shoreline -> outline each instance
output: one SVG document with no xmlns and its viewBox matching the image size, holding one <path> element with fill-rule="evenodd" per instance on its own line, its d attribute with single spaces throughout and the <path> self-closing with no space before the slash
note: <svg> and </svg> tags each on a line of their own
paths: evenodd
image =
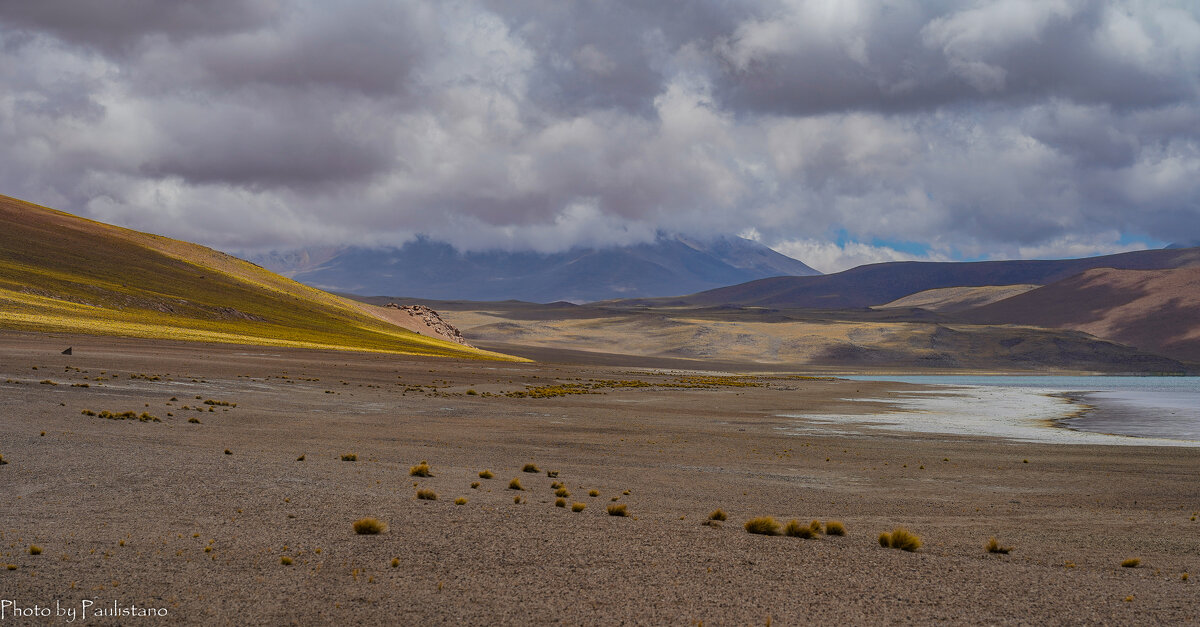
<svg viewBox="0 0 1200 627">
<path fill-rule="evenodd" d="M 880 403 L 890 408 L 880 412 L 855 414 L 807 413 L 780 413 L 780 417 L 797 419 L 824 427 L 838 425 L 862 434 L 878 431 L 935 434 L 973 437 L 994 437 L 1016 442 L 1079 445 L 1200 447 L 1200 440 L 1090 430 L 1071 423 L 1084 420 L 1100 411 L 1106 411 L 1115 417 L 1138 415 L 1136 411 L 1121 412 L 1109 403 L 1100 406 L 1093 397 L 1094 392 L 1059 391 L 1038 387 L 1006 387 L 963 384 L 919 384 L 921 389 L 895 390 L 887 397 L 843 399 L 854 402 Z M 804 427 L 780 427 L 797 435 L 811 434 L 816 430 Z"/>
</svg>

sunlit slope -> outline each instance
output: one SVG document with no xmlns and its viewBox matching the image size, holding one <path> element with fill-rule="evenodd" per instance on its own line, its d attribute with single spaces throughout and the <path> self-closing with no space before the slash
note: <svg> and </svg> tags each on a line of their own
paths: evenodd
<svg viewBox="0 0 1200 627">
<path fill-rule="evenodd" d="M 95 222 L 0 195 L 0 328 L 281 346 L 375 351 L 404 354 L 503 359 L 507 357 L 416 334 L 365 314 L 358 304 L 295 282 L 238 259 L 204 247 Z"/>
</svg>

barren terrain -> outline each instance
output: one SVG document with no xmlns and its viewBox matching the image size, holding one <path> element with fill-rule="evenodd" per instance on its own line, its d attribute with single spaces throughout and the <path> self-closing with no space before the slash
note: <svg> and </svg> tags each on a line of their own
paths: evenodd
<svg viewBox="0 0 1200 627">
<path fill-rule="evenodd" d="M 854 429 L 794 431 L 800 421 L 779 414 L 881 411 L 886 407 L 844 399 L 885 395 L 901 385 L 769 375 L 657 371 L 619 367 L 487 362 L 373 354 L 4 332 L 0 342 L 0 493 L 0 564 L 0 596 L 25 606 L 81 603 L 167 608 L 170 623 L 199 624 L 496 624 L 806 624 L 815 622 L 1185 624 L 1200 621 L 1195 574 L 1200 567 L 1200 495 L 1195 481 L 1200 449 L 1047 445 Z M 757 516 L 844 521 L 849 535 L 803 539 L 746 534 L 741 525 Z M 899 525 L 909 528 L 925 542 L 915 554 L 879 547 L 876 536 Z M 368 515 L 389 524 L 381 536 L 356 535 L 350 525 Z M 554 482 L 561 482 L 584 511 L 555 507 Z M 84 412 L 148 413 L 160 420 L 106 420 Z M 994 535 L 1011 554 L 987 554 L 982 547 Z M 729 514 L 720 527 L 700 524 L 719 507 Z M 426 459 L 433 477 L 411 477 L 408 469 Z M 606 515 L 614 497 L 632 516 Z M 414 498 L 418 488 L 436 491 L 437 501 Z M 1136 556 L 1139 568 L 1119 566 Z M 507 489 L 517 477 L 525 490 Z"/>
</svg>

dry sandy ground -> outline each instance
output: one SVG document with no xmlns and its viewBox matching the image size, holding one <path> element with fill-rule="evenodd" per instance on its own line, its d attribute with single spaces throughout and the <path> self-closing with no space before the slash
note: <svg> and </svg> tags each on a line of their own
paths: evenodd
<svg viewBox="0 0 1200 627">
<path fill-rule="evenodd" d="M 558 398 L 477 396 L 578 378 L 669 382 L 676 376 L 615 368 L 406 359 L 387 356 L 6 333 L 0 336 L 0 382 L 0 412 L 0 558 L 0 601 L 78 609 L 85 598 L 103 606 L 166 608 L 167 618 L 106 619 L 88 624 L 632 624 L 985 623 L 1196 624 L 1200 619 L 1200 535 L 1197 449 L 1040 445 L 914 434 L 784 435 L 785 412 L 864 411 L 863 404 L 839 399 L 883 392 L 887 384 L 763 377 L 761 387 L 629 388 Z M 849 535 L 808 540 L 746 534 L 742 522 L 761 516 L 844 521 Z M 584 512 L 555 507 L 550 477 L 520 471 L 527 462 L 556 471 Z M 875 537 L 900 524 L 925 540 L 916 554 L 879 547 Z M 83 409 L 150 412 L 163 422 L 116 421 L 81 415 Z M 382 536 L 356 536 L 350 524 L 362 516 L 377 516 L 391 526 Z M 1015 548 L 1010 555 L 986 555 L 982 546 L 992 535 Z M 730 515 L 720 528 L 700 524 L 718 506 Z M 613 496 L 628 506 L 628 519 L 605 515 Z M 409 477 L 409 466 L 428 459 L 433 478 Z M 206 398 L 237 404 L 195 412 Z M 416 500 L 417 487 L 436 490 L 437 501 Z M 1118 566 L 1130 556 L 1142 559 L 1139 569 Z M 57 621 L 14 620 L 9 614 L 0 625 Z M 496 473 L 491 481 L 476 478 L 485 467 Z M 506 489 L 515 476 L 527 490 Z"/>
</svg>

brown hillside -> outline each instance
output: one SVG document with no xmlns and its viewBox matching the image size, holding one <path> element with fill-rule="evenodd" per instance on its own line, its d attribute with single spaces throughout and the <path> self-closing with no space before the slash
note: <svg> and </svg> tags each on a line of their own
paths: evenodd
<svg viewBox="0 0 1200 627">
<path fill-rule="evenodd" d="M 964 317 L 976 323 L 1008 323 L 1078 330 L 1099 337 L 1178 359 L 1200 362 L 1200 267 L 1160 270 L 1134 270 L 1096 269 L 965 313 Z"/>
<path fill-rule="evenodd" d="M 944 313 L 953 313 L 979 307 L 1006 299 L 1035 289 L 1042 286 L 1029 284 L 1005 285 L 970 287 L 952 287 L 927 290 L 906 296 L 882 305 L 871 307 L 875 309 L 898 309 L 915 308 Z"/>
</svg>

